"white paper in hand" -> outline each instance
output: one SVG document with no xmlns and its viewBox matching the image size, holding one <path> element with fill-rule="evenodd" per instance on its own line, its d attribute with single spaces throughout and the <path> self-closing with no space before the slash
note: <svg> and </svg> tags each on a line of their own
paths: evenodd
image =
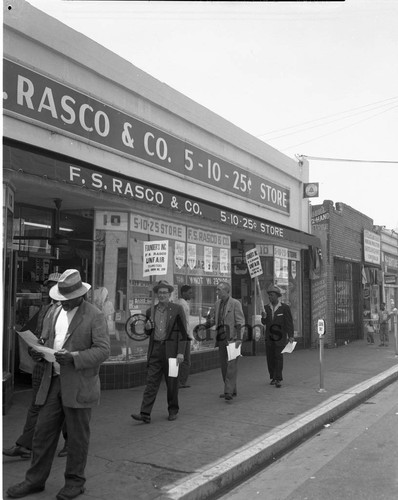
<svg viewBox="0 0 398 500">
<path fill-rule="evenodd" d="M 17 332 L 24 341 L 31 347 L 37 351 L 43 354 L 46 361 L 51 362 L 55 362 L 55 357 L 54 355 L 56 351 L 55 350 L 39 344 L 37 337 L 29 330 Z"/>
<path fill-rule="evenodd" d="M 291 342 L 289 342 L 282 351 L 282 353 L 292 353 L 296 346 L 297 342 L 295 341 Z"/>
<path fill-rule="evenodd" d="M 235 342 L 232 342 L 227 346 L 228 360 L 229 361 L 236 359 L 239 356 L 241 356 L 241 344 L 237 347 L 235 347 Z"/>
<path fill-rule="evenodd" d="M 179 366 L 177 363 L 177 358 L 169 358 L 169 371 L 168 376 L 171 377 L 176 377 L 178 376 Z"/>
</svg>

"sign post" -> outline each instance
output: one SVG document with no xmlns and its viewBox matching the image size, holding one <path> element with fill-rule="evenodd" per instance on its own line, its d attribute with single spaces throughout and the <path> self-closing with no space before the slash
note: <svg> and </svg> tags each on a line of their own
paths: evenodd
<svg viewBox="0 0 398 500">
<path fill-rule="evenodd" d="M 255 327 L 255 331 L 253 331 L 254 336 L 254 340 L 259 340 L 261 333 L 261 324 L 261 313 L 259 316 L 257 313 L 257 290 L 259 295 L 261 303 L 262 311 L 264 310 L 264 305 L 261 291 L 259 283 L 258 276 L 262 275 L 263 271 L 259 255 L 257 249 L 253 248 L 246 252 L 246 261 L 249 272 L 251 278 L 255 280 L 254 297 L 254 314 L 252 318 L 252 327 Z"/>
<path fill-rule="evenodd" d="M 319 337 L 319 348 L 320 370 L 320 386 L 318 391 L 316 392 L 322 393 L 326 392 L 324 385 L 323 361 L 324 340 L 325 330 L 326 332 L 325 326 L 325 322 L 323 319 L 319 319 L 317 323 L 317 330 Z"/>
</svg>

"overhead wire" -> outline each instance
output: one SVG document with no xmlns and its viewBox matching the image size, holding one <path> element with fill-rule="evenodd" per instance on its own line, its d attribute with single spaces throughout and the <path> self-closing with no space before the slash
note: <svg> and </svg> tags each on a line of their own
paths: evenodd
<svg viewBox="0 0 398 500">
<path fill-rule="evenodd" d="M 372 111 L 380 107 L 388 105 L 392 101 L 396 101 L 398 98 L 398 96 L 395 96 L 384 100 L 378 101 L 357 107 L 351 108 L 345 111 L 340 112 L 325 116 L 317 119 L 311 120 L 306 121 L 298 124 L 283 128 L 273 130 L 263 134 L 255 135 L 259 138 L 265 136 L 270 135 L 277 132 L 282 132 L 293 129 L 301 127 L 305 125 L 319 122 L 334 117 L 346 114 L 365 108 L 374 107 L 370 109 L 357 112 L 350 116 L 342 117 L 341 120 L 349 118 L 358 114 Z M 301 130 L 285 134 L 288 135 L 295 134 L 306 130 L 309 128 L 314 128 L 315 124 L 314 126 L 308 127 L 303 130 Z M 284 135 L 275 137 L 276 138 L 283 137 Z M 330 123 L 338 119 L 325 123 Z M 267 140 L 271 140 L 275 138 L 271 138 Z"/>
<path fill-rule="evenodd" d="M 393 106 L 386 110 L 384 110 L 371 116 L 365 118 L 352 123 L 338 129 L 331 131 L 327 133 L 302 142 L 291 145 L 286 147 L 280 148 L 279 148 L 282 152 L 287 150 L 313 141 L 330 135 L 340 131 L 351 127 L 359 123 L 361 123 L 374 117 L 384 113 L 390 111 L 395 108 L 398 107 L 398 103 L 397 105 Z"/>
</svg>

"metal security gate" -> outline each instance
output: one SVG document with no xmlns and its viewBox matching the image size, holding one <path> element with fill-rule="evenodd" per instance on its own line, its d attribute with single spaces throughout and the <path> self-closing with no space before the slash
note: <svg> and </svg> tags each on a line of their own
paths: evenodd
<svg viewBox="0 0 398 500">
<path fill-rule="evenodd" d="M 362 338 L 361 312 L 361 293 L 360 264 L 336 259 L 334 261 L 334 300 L 335 308 L 334 312 L 335 322 L 335 340 L 338 346 L 348 341 L 357 340 Z"/>
</svg>

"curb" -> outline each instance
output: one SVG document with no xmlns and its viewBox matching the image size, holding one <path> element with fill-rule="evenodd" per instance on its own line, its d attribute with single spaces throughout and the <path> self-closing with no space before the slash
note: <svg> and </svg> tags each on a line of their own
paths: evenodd
<svg viewBox="0 0 398 500">
<path fill-rule="evenodd" d="M 187 478 L 165 489 L 159 500 L 205 500 L 236 482 L 244 479 L 255 470 L 263 467 L 276 456 L 281 454 L 304 439 L 309 437 L 325 424 L 338 418 L 385 387 L 398 379 L 398 364 L 376 376 L 328 399 L 312 409 L 292 419 L 219 460 L 207 466 L 203 469 L 191 475 Z"/>
</svg>

